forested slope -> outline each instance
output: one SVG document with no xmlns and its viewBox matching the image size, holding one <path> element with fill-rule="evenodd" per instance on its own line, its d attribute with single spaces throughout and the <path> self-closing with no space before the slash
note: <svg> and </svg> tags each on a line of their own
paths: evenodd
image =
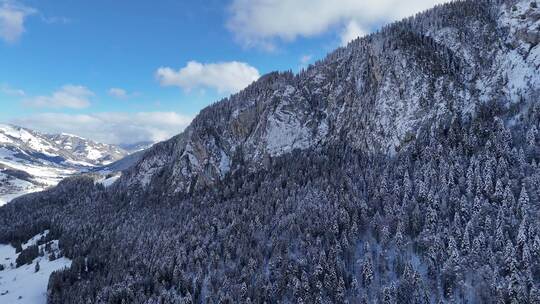
<svg viewBox="0 0 540 304">
<path fill-rule="evenodd" d="M 49 285 L 49 303 L 449 303 L 540 303 L 540 155 L 539 50 L 537 37 L 540 14 L 535 1 L 457 1 L 384 28 L 380 32 L 355 41 L 300 74 L 276 73 L 265 76 L 242 92 L 205 109 L 183 134 L 151 148 L 118 182 L 106 188 L 87 177 L 69 179 L 49 191 L 26 196 L 0 209 L 0 243 L 23 241 L 48 228 L 67 257 L 73 260 L 71 269 L 52 275 Z"/>
</svg>

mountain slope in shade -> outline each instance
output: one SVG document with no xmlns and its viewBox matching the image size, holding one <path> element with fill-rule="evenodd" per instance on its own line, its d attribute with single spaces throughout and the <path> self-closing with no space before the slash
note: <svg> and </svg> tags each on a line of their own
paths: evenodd
<svg viewBox="0 0 540 304">
<path fill-rule="evenodd" d="M 107 165 L 92 168 L 90 171 L 103 174 L 108 174 L 110 173 L 123 171 L 138 163 L 143 156 L 146 150 L 140 150 L 132 153 L 119 160 L 114 162 Z"/>
<path fill-rule="evenodd" d="M 136 152 L 140 152 L 141 151 L 146 150 L 155 144 L 155 142 L 149 141 L 141 141 L 143 142 L 138 142 L 130 144 L 120 144 L 119 147 L 131 154 Z"/>
<path fill-rule="evenodd" d="M 0 205 L 16 197 L 26 193 L 38 191 L 57 184 L 61 179 L 74 174 L 86 171 L 94 167 L 106 165 L 121 159 L 129 154 L 124 150 L 114 145 L 98 143 L 74 135 L 64 134 L 54 135 L 44 134 L 28 129 L 10 125 L 0 125 Z"/>
</svg>

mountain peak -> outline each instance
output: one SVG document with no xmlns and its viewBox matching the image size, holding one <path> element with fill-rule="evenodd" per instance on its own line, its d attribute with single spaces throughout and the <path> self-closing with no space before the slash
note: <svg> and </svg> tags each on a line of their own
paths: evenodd
<svg viewBox="0 0 540 304">
<path fill-rule="evenodd" d="M 528 1 L 496 1 L 484 0 L 452 2 L 384 27 L 381 31 L 353 41 L 346 48 L 340 48 L 299 74 L 274 72 L 266 75 L 242 91 L 201 111 L 184 133 L 163 144 L 152 148 L 122 181 L 128 184 L 148 186 L 153 177 L 167 175 L 173 192 L 184 192 L 214 184 L 235 167 L 232 160 L 240 158 L 247 167 L 257 171 L 267 158 L 276 157 L 295 150 L 332 145 L 338 141 L 346 140 L 352 146 L 362 150 L 391 155 L 404 148 L 418 135 L 422 127 L 435 120 L 439 124 L 448 124 L 454 116 L 474 115 L 481 104 L 493 100 L 500 101 L 503 107 L 515 106 L 537 94 L 540 80 L 537 76 L 540 63 L 540 49 L 528 31 L 537 31 L 539 25 L 537 9 L 531 8 Z"/>
</svg>

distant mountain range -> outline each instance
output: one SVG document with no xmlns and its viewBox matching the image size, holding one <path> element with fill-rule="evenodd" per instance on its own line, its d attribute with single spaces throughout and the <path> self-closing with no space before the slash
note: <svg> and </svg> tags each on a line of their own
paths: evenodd
<svg viewBox="0 0 540 304">
<path fill-rule="evenodd" d="M 154 143 L 155 142 L 149 141 L 141 141 L 143 142 L 139 142 L 130 144 L 119 144 L 118 146 L 124 150 L 131 154 L 137 152 L 145 150 L 151 147 Z"/>
<path fill-rule="evenodd" d="M 151 143 L 140 143 L 120 146 L 100 143 L 74 135 L 64 133 L 51 135 L 12 125 L 0 124 L 0 205 L 1 205 L 18 196 L 31 192 L 39 191 L 56 184 L 65 177 L 82 172 L 99 171 L 103 168 L 109 172 L 124 169 L 126 164 L 131 162 L 125 161 L 110 167 L 105 167 L 113 164 L 134 152 L 141 151 L 148 147 Z M 128 159 L 137 159 L 133 156 Z"/>
</svg>

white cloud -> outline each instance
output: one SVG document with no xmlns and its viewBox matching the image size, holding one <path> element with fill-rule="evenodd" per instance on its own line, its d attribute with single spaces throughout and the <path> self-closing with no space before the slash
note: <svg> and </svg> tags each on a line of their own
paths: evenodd
<svg viewBox="0 0 540 304">
<path fill-rule="evenodd" d="M 0 38 L 8 43 L 12 43 L 16 42 L 25 31 L 24 23 L 26 18 L 31 15 L 38 11 L 34 9 L 23 5 L 15 1 L 9 0 L 0 0 Z"/>
<path fill-rule="evenodd" d="M 351 20 L 347 25 L 341 34 L 341 44 L 342 46 L 346 46 L 349 42 L 359 37 L 363 36 L 367 34 L 367 32 L 363 30 L 360 26 L 355 20 Z"/>
<path fill-rule="evenodd" d="M 291 41 L 299 37 L 311 37 L 324 33 L 333 28 L 345 30 L 349 26 L 351 21 L 355 21 L 359 29 L 370 29 L 383 22 L 388 22 L 412 15 L 440 3 L 449 2 L 449 0 L 376 0 L 297 0 L 293 1 L 287 0 L 233 0 L 227 25 L 241 43 L 248 47 L 257 46 L 269 49 L 273 48 L 276 41 Z"/>
<path fill-rule="evenodd" d="M 109 95 L 110 95 L 116 98 L 121 99 L 126 99 L 128 96 L 128 94 L 126 90 L 119 88 L 110 88 L 109 91 Z"/>
<path fill-rule="evenodd" d="M 258 79 L 260 75 L 257 69 L 245 63 L 236 61 L 204 64 L 196 61 L 189 61 L 186 66 L 177 71 L 168 67 L 161 67 L 156 72 L 156 77 L 162 86 L 177 86 L 187 91 L 199 88 L 203 89 L 208 88 L 215 89 L 220 93 L 233 93 L 239 91 Z"/>
<path fill-rule="evenodd" d="M 106 113 L 84 114 L 47 113 L 37 114 L 32 116 L 16 119 L 10 122 L 14 124 L 49 133 L 55 133 L 66 132 L 74 134 L 100 142 L 117 144 L 124 143 L 134 143 L 144 141 L 160 141 L 165 140 L 181 132 L 191 121 L 193 117 L 173 112 L 150 112 L 128 113 L 107 112 Z"/>
<path fill-rule="evenodd" d="M 0 87 L 0 92 L 1 92 L 6 95 L 20 97 L 22 97 L 26 95 L 25 91 L 21 89 L 14 88 L 7 84 L 1 84 Z"/>
<path fill-rule="evenodd" d="M 95 94 L 86 87 L 78 85 L 66 85 L 53 93 L 49 96 L 39 96 L 27 99 L 22 102 L 26 105 L 32 107 L 55 108 L 70 108 L 79 109 L 88 107 L 90 104 L 89 98 Z"/>
<path fill-rule="evenodd" d="M 306 69 L 309 64 L 310 64 L 313 59 L 313 55 L 309 54 L 305 54 L 307 55 L 302 55 L 300 58 L 300 62 L 298 68 L 299 70 Z"/>
</svg>

